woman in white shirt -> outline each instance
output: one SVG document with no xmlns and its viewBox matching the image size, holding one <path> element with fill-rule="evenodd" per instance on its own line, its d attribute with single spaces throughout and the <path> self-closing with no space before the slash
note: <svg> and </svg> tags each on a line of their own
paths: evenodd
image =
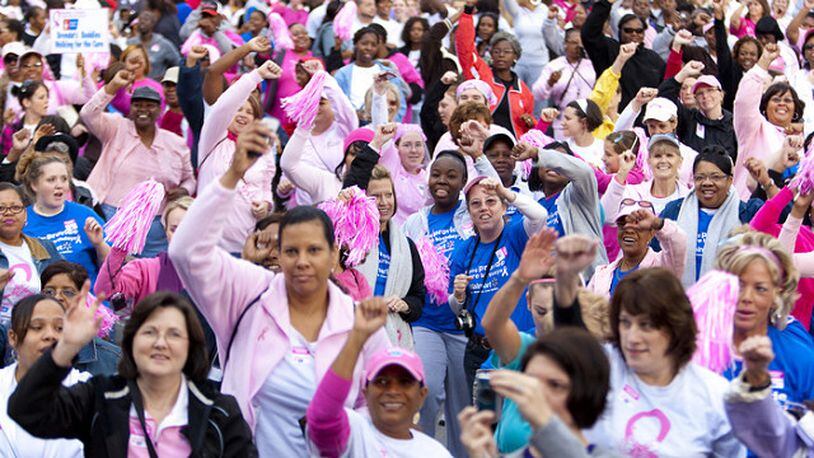
<svg viewBox="0 0 814 458">
<path fill-rule="evenodd" d="M 84 456 L 82 443 L 77 440 L 55 439 L 46 440 L 33 437 L 8 416 L 8 400 L 20 381 L 38 358 L 58 341 L 62 333 L 65 310 L 57 300 L 36 293 L 20 301 L 13 308 L 10 328 L 8 332 L 9 341 L 17 356 L 16 362 L 0 370 L 0 455 L 21 458 L 67 458 Z M 90 374 L 72 369 L 62 383 L 68 386 L 90 378 Z"/>
<path fill-rule="evenodd" d="M 724 394 L 729 386 L 724 378 L 690 361 L 695 351 L 697 330 L 692 307 L 678 278 L 665 269 L 642 269 L 627 275 L 619 284 L 612 298 L 610 314 L 612 336 L 607 351 L 611 366 L 611 389 L 604 414 L 593 428 L 586 432 L 587 439 L 598 447 L 610 449 L 625 456 L 706 456 L 745 457 L 745 448 L 734 435 L 724 409 Z"/>
<path fill-rule="evenodd" d="M 603 115 L 599 107 L 591 100 L 582 98 L 571 102 L 564 109 L 562 120 L 562 133 L 567 139 L 567 143 L 573 152 L 593 167 L 599 169 L 603 169 L 602 157 L 604 153 L 604 141 L 593 136 L 592 132 L 603 123 Z"/>
</svg>

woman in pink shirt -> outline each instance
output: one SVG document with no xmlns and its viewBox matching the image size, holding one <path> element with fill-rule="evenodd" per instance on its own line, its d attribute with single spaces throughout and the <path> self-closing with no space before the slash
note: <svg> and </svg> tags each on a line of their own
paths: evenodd
<svg viewBox="0 0 814 458">
<path fill-rule="evenodd" d="M 745 0 L 734 12 L 731 17 L 730 28 L 730 32 L 738 38 L 746 36 L 755 36 L 755 31 L 756 25 L 761 18 L 770 16 L 771 11 L 766 0 Z"/>
<path fill-rule="evenodd" d="M 9 400 L 9 416 L 34 436 L 78 439 L 83 443 L 85 456 L 171 457 L 192 456 L 257 457 L 250 430 L 233 397 L 213 390 L 206 380 L 210 367 L 202 329 L 192 306 L 181 296 L 169 293 L 158 293 L 143 300 L 125 326 L 122 344 L 122 356 L 116 376 L 101 375 L 68 387 L 62 385 L 78 352 L 97 335 L 99 324 L 94 317 L 95 309 L 103 306 L 98 298 L 90 308 L 84 304 L 89 287 L 87 281 L 76 301 L 69 306 L 61 325 L 62 335 L 55 347 L 47 348 L 22 379 Z"/>
<path fill-rule="evenodd" d="M 268 61 L 250 73 L 243 76 L 226 90 L 211 107 L 202 127 L 199 144 L 199 157 L 198 194 L 215 181 L 227 170 L 235 150 L 236 137 L 242 132 L 255 120 L 263 118 L 259 100 L 252 92 L 264 80 L 274 80 L 280 78 L 281 70 L 274 62 Z M 246 240 L 258 220 L 263 218 L 271 211 L 272 205 L 271 183 L 275 172 L 275 160 L 273 155 L 265 155 L 258 160 L 244 177 L 238 188 L 239 198 L 225 211 L 229 217 L 230 224 L 224 228 L 219 245 L 231 253 L 240 253 Z"/>
<path fill-rule="evenodd" d="M 223 376 L 222 392 L 234 395 L 255 436 L 260 454 L 264 456 L 291 456 L 292 451 L 301 456 L 307 445 L 297 420 L 303 417 L 319 382 L 337 356 L 353 325 L 353 301 L 328 279 L 339 257 L 331 221 L 325 213 L 313 207 L 304 206 L 288 211 L 280 223 L 279 237 L 281 275 L 235 258 L 218 246 L 221 230 L 228 222 L 228 215 L 221 210 L 232 205 L 236 197 L 238 184 L 247 172 L 260 158 L 248 156 L 249 150 L 268 154 L 267 138 L 273 132 L 256 121 L 240 135 L 230 167 L 220 179 L 203 190 L 174 235 L 169 253 L 182 281 L 201 312 L 212 325 L 217 340 Z M 364 366 L 374 351 L 388 346 L 387 336 L 380 329 L 362 350 L 364 364 L 357 365 L 349 394 L 342 402 L 349 408 L 365 405 L 362 393 Z"/>
<path fill-rule="evenodd" d="M 310 59 L 314 56 L 310 50 L 311 41 L 304 26 L 299 24 L 294 24 L 289 28 L 294 44 L 294 48 L 290 50 L 279 50 L 274 59 L 282 69 L 282 74 L 276 84 L 276 91 L 271 84 L 266 93 L 266 107 L 270 107 L 269 114 L 279 120 L 289 136 L 296 127 L 285 113 L 281 107 L 281 100 L 293 95 L 301 90 L 301 86 L 298 80 L 296 67 L 299 62 Z"/>
</svg>

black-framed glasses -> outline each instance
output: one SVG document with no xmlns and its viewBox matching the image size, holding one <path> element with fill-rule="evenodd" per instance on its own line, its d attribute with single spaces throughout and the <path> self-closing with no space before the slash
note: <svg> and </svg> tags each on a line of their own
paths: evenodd
<svg viewBox="0 0 814 458">
<path fill-rule="evenodd" d="M 25 207 L 21 205 L 12 205 L 10 206 L 0 206 L 0 214 L 6 214 L 7 212 L 13 215 L 20 214 L 24 209 L 25 211 Z"/>
<path fill-rule="evenodd" d="M 808 51 L 812 49 L 814 49 L 814 44 L 806 44 L 803 48 L 804 51 Z"/>
</svg>

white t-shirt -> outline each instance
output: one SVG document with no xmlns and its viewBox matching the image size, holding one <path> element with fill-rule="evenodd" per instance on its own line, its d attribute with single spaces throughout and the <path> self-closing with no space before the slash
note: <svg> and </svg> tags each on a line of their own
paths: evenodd
<svg viewBox="0 0 814 458">
<path fill-rule="evenodd" d="M 351 409 L 345 408 L 348 418 L 351 432 L 346 451 L 341 457 L 356 458 L 377 458 L 381 457 L 396 458 L 402 457 L 407 458 L 421 457 L 430 458 L 442 458 L 451 457 L 449 451 L 439 442 L 427 435 L 411 428 L 412 438 L 407 440 L 394 439 L 379 432 L 372 423 L 370 419 Z"/>
<path fill-rule="evenodd" d="M 699 152 L 684 144 L 682 142 L 679 147 L 682 158 L 682 163 L 679 170 L 679 177 L 680 181 L 690 187 L 694 186 L 693 175 L 693 164 Z"/>
<path fill-rule="evenodd" d="M 620 352 L 608 345 L 605 349 L 611 363 L 611 386 L 605 412 L 592 429 L 585 431 L 586 439 L 604 449 L 613 450 L 623 456 L 696 457 L 716 456 L 721 457 L 743 457 L 746 453 L 745 447 L 735 438 L 724 409 L 724 394 L 728 388 L 728 382 L 722 377 L 691 362 L 682 369 L 669 385 L 662 387 L 650 386 L 641 381 L 626 365 Z"/>
<path fill-rule="evenodd" d="M 569 138 L 567 143 L 573 152 L 587 162 L 592 166 L 601 170 L 604 170 L 604 165 L 602 161 L 602 158 L 604 154 L 604 140 L 594 138 L 593 144 L 583 147 L 577 145 L 574 140 Z"/>
<path fill-rule="evenodd" d="M 354 108 L 358 110 L 364 107 L 365 96 L 367 92 L 373 85 L 375 75 L 381 71 L 377 64 L 370 67 L 361 67 L 353 63 L 351 79 L 351 92 L 349 95 L 350 100 Z"/>
<path fill-rule="evenodd" d="M 84 456 L 82 443 L 78 440 L 60 439 L 40 439 L 31 435 L 8 416 L 8 400 L 18 385 L 14 376 L 17 366 L 17 362 L 0 370 L 0 456 L 7 456 L 19 458 L 80 458 Z M 69 386 L 86 381 L 92 376 L 88 373 L 71 370 L 68 375 L 63 381 L 63 386 Z M 6 454 L 8 450 L 13 450 L 11 454 Z"/>
<path fill-rule="evenodd" d="M 27 244 L 24 241 L 21 246 L 13 246 L 0 242 L 0 250 L 8 259 L 9 270 L 14 271 L 14 276 L 4 288 L 2 302 L 0 302 L 0 323 L 6 325 L 10 322 L 12 309 L 15 303 L 28 296 L 34 294 L 39 293 L 41 289 L 41 284 L 39 274 L 33 260 L 31 252 Z"/>
<path fill-rule="evenodd" d="M 292 455 L 292 451 L 306 450 L 307 446 L 303 432 L 299 425 L 299 419 L 304 417 L 308 406 L 315 393 L 317 385 L 314 355 L 317 344 L 309 342 L 291 327 L 290 348 L 286 355 L 274 369 L 252 401 L 257 415 L 255 434 L 256 443 L 260 456 L 288 457 Z"/>
<path fill-rule="evenodd" d="M 404 25 L 392 19 L 381 19 L 378 15 L 373 19 L 373 23 L 379 24 L 383 26 L 387 33 L 387 43 L 400 47 L 405 43 L 401 40 L 401 36 Z"/>
</svg>

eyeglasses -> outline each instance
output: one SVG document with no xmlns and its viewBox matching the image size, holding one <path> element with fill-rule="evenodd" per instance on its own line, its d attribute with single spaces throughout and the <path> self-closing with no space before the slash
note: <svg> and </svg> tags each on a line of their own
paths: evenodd
<svg viewBox="0 0 814 458">
<path fill-rule="evenodd" d="M 15 215 L 21 213 L 25 208 L 24 206 L 20 205 L 13 205 L 11 206 L 0 206 L 0 214 L 5 214 L 8 212 L 13 215 Z"/>
<path fill-rule="evenodd" d="M 720 183 L 724 181 L 728 178 L 728 175 L 720 174 L 715 174 L 711 175 L 694 175 L 693 179 L 696 184 L 702 184 L 708 180 L 714 183 Z"/>
<path fill-rule="evenodd" d="M 627 27 L 623 28 L 623 31 L 628 34 L 643 34 L 645 30 L 644 28 L 630 28 Z"/>
<path fill-rule="evenodd" d="M 159 338 L 163 336 L 166 342 L 174 343 L 182 341 L 187 339 L 188 337 L 184 335 L 179 331 L 175 329 L 170 329 L 163 333 L 154 328 L 146 328 L 139 331 L 138 335 L 149 340 L 150 339 L 156 342 Z"/>
<path fill-rule="evenodd" d="M 634 199 L 630 198 L 624 198 L 620 203 L 620 207 L 631 206 L 637 205 L 643 208 L 653 210 L 654 212 L 654 206 L 651 201 L 640 200 L 638 201 Z"/>
<path fill-rule="evenodd" d="M 42 293 L 46 296 L 53 298 L 55 298 L 60 295 L 67 299 L 71 299 L 77 296 L 79 293 L 77 290 L 69 288 L 61 288 L 47 287 L 42 289 Z"/>
<path fill-rule="evenodd" d="M 808 44 L 803 47 L 804 51 L 808 51 L 812 49 L 814 49 L 814 44 Z"/>
<path fill-rule="evenodd" d="M 32 64 L 27 64 L 21 65 L 21 68 L 25 70 L 42 68 L 43 64 L 40 62 Z"/>
</svg>

